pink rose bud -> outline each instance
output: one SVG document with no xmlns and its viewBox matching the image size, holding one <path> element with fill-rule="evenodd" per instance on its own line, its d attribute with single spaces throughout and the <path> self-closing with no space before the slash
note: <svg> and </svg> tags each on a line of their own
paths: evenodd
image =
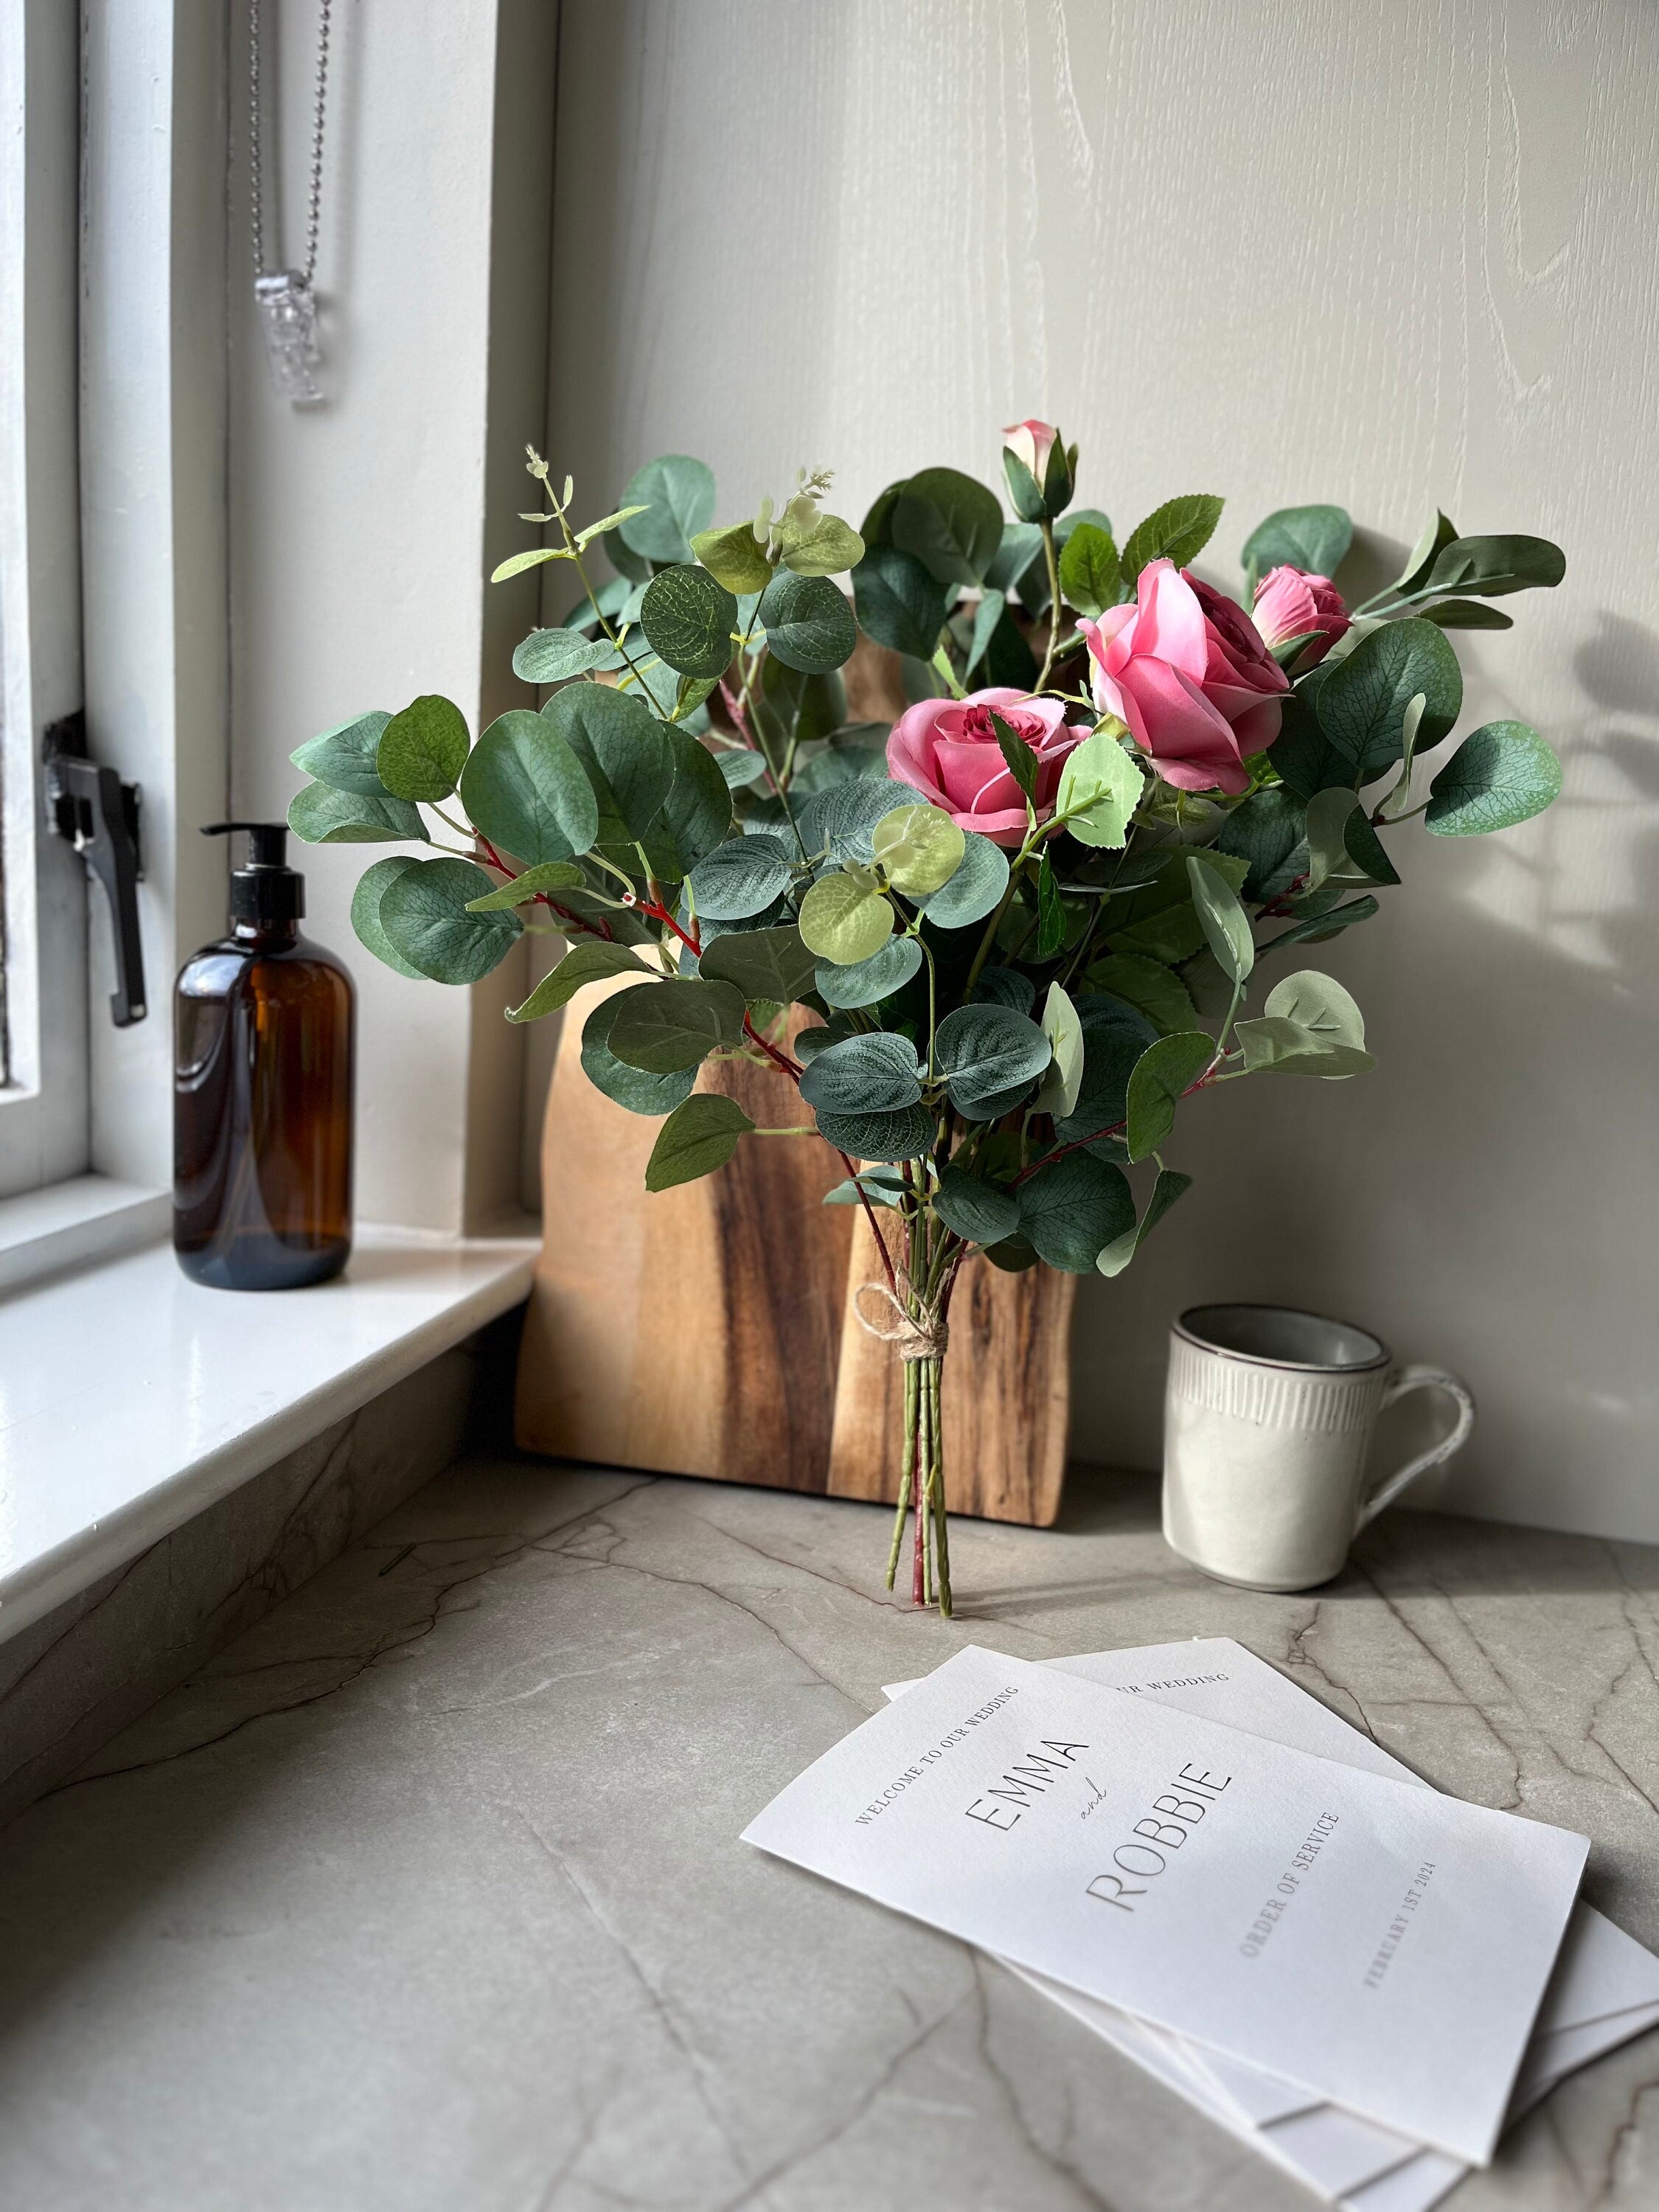
<svg viewBox="0 0 1659 2212">
<path fill-rule="evenodd" d="M 1073 493 L 1076 448 L 1066 449 L 1056 427 L 1036 418 L 1030 418 L 1004 429 L 1004 470 L 1015 513 L 1024 521 L 1052 520 L 1064 512 Z"/>
<path fill-rule="evenodd" d="M 1297 637 L 1312 635 L 1312 641 L 1297 658 L 1310 665 L 1319 661 L 1351 625 L 1343 597 L 1328 578 L 1283 565 L 1270 571 L 1257 586 L 1254 604 L 1255 625 L 1270 650 Z"/>
</svg>

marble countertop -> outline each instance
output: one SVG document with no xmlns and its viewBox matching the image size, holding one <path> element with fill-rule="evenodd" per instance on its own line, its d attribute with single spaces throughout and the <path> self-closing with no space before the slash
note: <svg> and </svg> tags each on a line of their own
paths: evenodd
<svg viewBox="0 0 1659 2212">
<path fill-rule="evenodd" d="M 41 2212 L 1304 2212 L 1315 2202 L 1004 1972 L 951 1942 L 738 1844 L 738 1831 L 780 1785 L 880 1702 L 880 1688 L 975 1640 L 1030 1657 L 1201 1635 L 1236 1636 L 1448 1790 L 1585 1830 L 1595 1838 L 1587 1893 L 1644 1942 L 1659 1944 L 1659 1552 L 1417 1514 L 1384 1516 L 1341 1581 L 1309 1596 L 1262 1596 L 1209 1583 L 1175 1559 L 1158 1536 L 1155 1486 L 1143 1478 L 1083 1477 L 1054 1532 L 958 1523 L 951 1544 L 961 1614 L 951 1626 L 893 1604 L 878 1588 L 884 1512 L 793 1495 L 497 1462 L 463 1463 L 418 1495 L 0 1835 L 0 2203 Z M 1570 2079 L 1449 2202 L 1460 2212 L 1632 2212 L 1659 2203 L 1659 2032 Z"/>
</svg>

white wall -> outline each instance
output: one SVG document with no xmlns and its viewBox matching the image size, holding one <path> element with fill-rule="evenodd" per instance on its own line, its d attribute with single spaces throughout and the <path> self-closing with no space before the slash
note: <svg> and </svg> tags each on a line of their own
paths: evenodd
<svg viewBox="0 0 1659 2212">
<path fill-rule="evenodd" d="M 945 461 L 996 481 L 998 425 L 1038 411 L 1083 441 L 1081 495 L 1127 526 L 1170 493 L 1215 489 L 1230 500 L 1207 568 L 1224 576 L 1252 523 L 1278 504 L 1334 498 L 1352 508 L 1375 561 L 1404 549 L 1437 501 L 1467 530 L 1534 530 L 1566 547 L 1570 577 L 1561 591 L 1510 601 L 1516 631 L 1461 647 L 1473 720 L 1516 711 L 1539 723 L 1566 758 L 1565 796 L 1540 823 L 1467 848 L 1405 837 L 1382 918 L 1319 953 L 1361 999 L 1381 1066 L 1346 1087 L 1263 1079 L 1189 1108 L 1177 1152 L 1199 1183 L 1127 1277 L 1085 1285 L 1076 1343 L 1076 1449 L 1085 1458 L 1154 1463 L 1165 1324 L 1182 1304 L 1216 1296 L 1295 1300 L 1370 1322 L 1403 1354 L 1459 1366 L 1482 1401 L 1479 1437 L 1443 1502 L 1504 1517 L 1659 1540 L 1659 1183 L 1653 1157 L 1659 891 L 1659 419 L 1652 382 L 1659 15 L 1641 0 L 564 0 L 555 210 L 552 453 L 597 511 L 652 453 L 690 450 L 714 465 L 730 520 L 805 463 L 836 463 L 849 514 L 894 474 Z"/>
<path fill-rule="evenodd" d="M 303 779 L 288 757 L 304 738 L 363 711 L 439 690 L 455 699 L 477 730 L 508 704 L 535 702 L 509 673 L 511 646 L 534 622 L 534 582 L 490 590 L 487 570 L 522 541 L 522 443 L 540 435 L 546 372 L 549 200 L 556 11 L 544 0 L 341 0 L 334 14 L 319 263 L 325 404 L 297 410 L 270 389 L 253 307 L 248 255 L 246 11 L 236 10 L 230 58 L 230 585 L 234 805 L 239 814 L 281 818 Z M 299 848 L 307 884 L 308 930 L 349 960 L 359 987 L 358 1212 L 448 1231 L 483 1224 L 517 1198 L 522 1044 L 501 1016 L 522 979 L 516 958 L 472 992 L 399 978 L 358 946 L 348 919 L 351 893 L 373 848 Z M 267 107 L 265 166 L 279 174 L 281 213 L 271 249 L 290 263 L 301 255 L 315 58 L 315 9 L 284 3 L 264 11 L 281 94 Z"/>
</svg>

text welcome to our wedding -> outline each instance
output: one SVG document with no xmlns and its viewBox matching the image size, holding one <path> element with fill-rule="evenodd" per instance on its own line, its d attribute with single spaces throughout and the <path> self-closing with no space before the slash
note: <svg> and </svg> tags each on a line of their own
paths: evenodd
<svg viewBox="0 0 1659 2212">
<path fill-rule="evenodd" d="M 915 1762 L 891 1781 L 867 1807 L 854 1816 L 856 1825 L 868 1825 L 924 1777 L 927 1771 L 958 1744 L 969 1740 L 974 1729 L 987 1721 L 1019 1692 L 1016 1686 L 1008 1686 L 969 1715 L 932 1747 L 919 1755 Z"/>
</svg>

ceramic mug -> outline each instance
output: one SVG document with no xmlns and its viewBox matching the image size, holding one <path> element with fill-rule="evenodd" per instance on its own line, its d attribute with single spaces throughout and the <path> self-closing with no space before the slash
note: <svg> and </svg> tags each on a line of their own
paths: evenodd
<svg viewBox="0 0 1659 2212">
<path fill-rule="evenodd" d="M 1210 1577 L 1246 1587 L 1281 1592 L 1310 1589 L 1341 1572 L 1352 1537 L 1422 1474 L 1444 1462 L 1470 1435 L 1475 1413 L 1472 1395 L 1458 1378 L 1439 1368 L 1418 1364 L 1395 1369 L 1389 1349 L 1373 1334 L 1352 1324 L 1271 1305 L 1226 1304 L 1191 1309 L 1173 1323 L 1166 1401 L 1163 1500 L 1163 1533 L 1172 1548 Z M 1458 1402 L 1456 1425 L 1444 1439 L 1367 1492 L 1365 1462 L 1380 1412 L 1408 1393 L 1425 1387 L 1444 1390 Z"/>
</svg>

